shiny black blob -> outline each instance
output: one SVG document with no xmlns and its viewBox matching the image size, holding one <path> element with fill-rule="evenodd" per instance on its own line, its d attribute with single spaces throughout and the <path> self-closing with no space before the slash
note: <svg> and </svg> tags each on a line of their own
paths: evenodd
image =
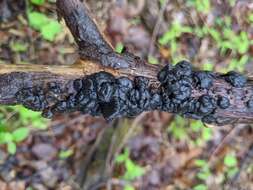
<svg viewBox="0 0 253 190">
<path fill-rule="evenodd" d="M 80 91 L 82 88 L 83 83 L 82 85 L 82 79 L 77 79 L 73 81 L 73 86 L 76 91 Z"/>
<path fill-rule="evenodd" d="M 186 61 L 180 61 L 182 62 L 178 62 L 175 66 L 175 73 L 177 77 L 185 76 L 190 77 L 192 74 L 192 66 L 190 62 Z"/>
<path fill-rule="evenodd" d="M 198 71 L 200 72 L 195 72 L 193 78 L 196 86 L 198 86 L 202 89 L 210 89 L 211 86 L 212 88 L 213 82 L 213 77 L 210 72 L 204 71 Z"/>
<path fill-rule="evenodd" d="M 36 88 L 29 88 L 19 91 L 16 95 L 16 97 L 19 103 L 20 101 L 25 107 L 34 111 L 39 111 L 44 109 L 45 107 L 45 103 L 43 94 L 41 90 L 42 89 Z"/>
<path fill-rule="evenodd" d="M 193 74 L 192 68 L 190 63 L 186 61 L 181 61 L 175 66 L 174 67 L 166 66 L 158 73 L 158 79 L 161 83 L 162 87 L 162 98 L 163 106 L 162 110 L 172 112 L 184 111 L 181 105 L 185 102 L 191 97 L 192 89 L 192 72 Z"/>
<path fill-rule="evenodd" d="M 109 102 L 111 99 L 113 95 L 115 90 L 115 86 L 114 86 L 110 83 L 106 82 L 106 83 L 101 84 L 100 88 L 98 90 L 98 99 L 103 102 Z"/>
<path fill-rule="evenodd" d="M 204 95 L 200 97 L 198 101 L 199 101 L 200 105 L 199 106 L 198 111 L 200 114 L 207 115 L 213 112 L 216 107 L 215 106 L 215 100 L 211 97 L 207 95 Z"/>
<path fill-rule="evenodd" d="M 247 81 L 247 79 L 242 75 L 236 72 L 232 71 L 228 72 L 226 75 L 222 75 L 224 76 L 226 81 L 230 83 L 232 86 L 237 87 L 244 87 Z"/>
<path fill-rule="evenodd" d="M 121 77 L 117 79 L 117 83 L 120 87 L 121 88 L 128 89 L 132 89 L 134 85 L 132 81 L 126 77 Z"/>
<path fill-rule="evenodd" d="M 121 102 L 120 102 L 116 99 L 112 99 L 112 101 L 108 103 L 105 103 L 101 104 L 101 110 L 102 114 L 106 120 L 110 121 L 111 120 L 120 116 L 121 116 L 122 112 L 122 109 Z"/>
<path fill-rule="evenodd" d="M 218 106 L 222 109 L 225 109 L 229 107 L 230 106 L 230 102 L 228 98 L 222 96 L 218 96 L 217 102 Z"/>
<path fill-rule="evenodd" d="M 161 72 L 160 70 L 157 76 L 158 80 L 162 83 L 161 84 L 167 83 L 166 82 L 170 76 L 168 75 L 171 69 L 171 66 L 169 65 L 164 66 L 161 70 Z"/>
<path fill-rule="evenodd" d="M 247 103 L 247 107 L 251 109 L 253 108 L 253 96 Z"/>
</svg>

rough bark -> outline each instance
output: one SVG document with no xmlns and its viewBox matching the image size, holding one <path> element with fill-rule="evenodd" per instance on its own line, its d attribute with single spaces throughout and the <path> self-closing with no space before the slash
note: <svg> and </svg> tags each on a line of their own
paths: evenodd
<svg viewBox="0 0 253 190">
<path fill-rule="evenodd" d="M 236 73 L 230 73 L 226 75 L 193 70 L 188 63 L 181 63 L 174 67 L 149 65 L 143 60 L 126 51 L 121 54 L 115 53 L 112 48 L 89 15 L 88 9 L 78 0 L 57 0 L 58 16 L 63 17 L 74 38 L 79 47 L 80 59 L 75 64 L 62 66 L 28 65 L 0 65 L 0 104 L 7 105 L 22 104 L 31 109 L 38 111 L 43 111 L 44 116 L 50 117 L 55 113 L 59 113 L 73 111 L 81 111 L 95 115 L 102 115 L 109 120 L 117 117 L 128 116 L 134 116 L 143 111 L 155 110 L 159 110 L 171 112 L 195 119 L 200 119 L 205 122 L 220 125 L 237 122 L 244 123 L 253 121 L 253 81 L 251 77 L 246 78 Z M 87 90 L 84 84 L 78 91 L 75 83 L 82 80 L 86 84 L 89 79 L 97 86 L 94 91 L 96 97 L 90 97 L 89 104 L 92 98 L 93 105 L 96 109 L 87 111 L 88 106 L 75 100 L 80 97 L 81 90 Z M 127 77 L 134 87 L 127 87 L 127 91 L 123 92 L 130 95 L 122 98 L 122 82 L 121 77 Z M 110 96 L 103 91 L 103 98 L 98 98 L 102 91 L 98 85 L 105 85 L 95 79 L 101 80 L 101 76 L 105 83 L 112 85 L 105 90 L 111 89 Z M 58 93 L 54 91 L 55 85 L 59 89 Z M 105 75 L 105 73 L 110 73 L 110 75 Z M 117 109 L 113 107 L 117 105 Z"/>
</svg>

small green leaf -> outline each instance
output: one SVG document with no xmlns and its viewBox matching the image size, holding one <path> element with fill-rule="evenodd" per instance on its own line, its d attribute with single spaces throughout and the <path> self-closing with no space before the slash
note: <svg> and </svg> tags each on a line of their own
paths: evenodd
<svg viewBox="0 0 253 190">
<path fill-rule="evenodd" d="M 190 126 L 192 130 L 192 131 L 197 132 L 198 132 L 202 129 L 203 129 L 204 126 L 202 122 L 200 121 L 192 121 L 190 125 Z"/>
<path fill-rule="evenodd" d="M 234 177 L 239 170 L 237 167 L 233 167 L 227 171 L 228 178 L 229 177 L 231 178 Z"/>
<path fill-rule="evenodd" d="M 199 159 L 195 160 L 195 165 L 199 167 L 203 167 L 208 165 L 207 161 L 202 159 Z"/>
<path fill-rule="evenodd" d="M 224 164 L 228 167 L 233 167 L 237 165 L 237 160 L 235 156 L 236 155 L 226 155 L 224 159 Z"/>
<path fill-rule="evenodd" d="M 131 185 L 126 185 L 124 188 L 124 190 L 135 190 L 135 188 Z"/>
<path fill-rule="evenodd" d="M 130 156 L 129 149 L 126 148 L 124 151 L 125 152 L 117 156 L 116 161 L 117 163 L 121 163 L 124 162 L 129 159 L 129 154 Z"/>
<path fill-rule="evenodd" d="M 128 159 L 127 161 L 126 159 L 125 166 L 127 171 L 126 172 L 124 176 L 124 179 L 127 180 L 133 180 L 137 178 L 142 176 L 145 172 L 145 170 L 141 167 L 134 163 L 132 160 Z"/>
<path fill-rule="evenodd" d="M 43 38 L 49 41 L 53 41 L 55 38 L 57 34 L 61 32 L 61 26 L 57 21 L 53 21 L 53 20 L 49 22 L 49 23 L 42 27 L 41 32 Z"/>
<path fill-rule="evenodd" d="M 202 133 L 202 137 L 205 141 L 209 141 L 212 137 L 212 130 L 209 128 L 203 128 Z"/>
<path fill-rule="evenodd" d="M 67 150 L 64 151 L 63 149 L 59 154 L 59 158 L 61 159 L 65 159 L 69 157 L 73 154 L 73 150 L 71 149 Z"/>
<path fill-rule="evenodd" d="M 204 64 L 203 65 L 203 69 L 206 71 L 213 71 L 214 65 L 211 63 L 206 63 Z"/>
<path fill-rule="evenodd" d="M 47 119 L 43 118 L 42 117 L 40 113 L 38 112 L 33 111 L 29 110 L 26 108 L 22 106 L 15 106 L 15 110 L 19 113 L 20 121 L 21 121 L 23 125 L 27 125 L 32 124 L 33 127 L 39 129 L 46 129 L 47 127 Z"/>
<path fill-rule="evenodd" d="M 208 189 L 206 185 L 204 184 L 199 184 L 197 185 L 192 189 L 197 190 L 207 190 Z"/>
<path fill-rule="evenodd" d="M 45 15 L 39 12 L 35 11 L 30 12 L 29 10 L 28 15 L 28 17 L 29 25 L 33 28 L 40 31 L 42 27 L 46 25 L 49 21 L 49 18 Z"/>
<path fill-rule="evenodd" d="M 13 154 L 17 153 L 16 152 L 16 144 L 13 142 L 9 142 L 8 144 L 7 142 L 7 147 L 8 153 Z"/>
<path fill-rule="evenodd" d="M 148 63 L 155 65 L 159 63 L 157 58 L 151 55 L 149 55 L 148 58 Z"/>
<path fill-rule="evenodd" d="M 11 133 L 7 132 L 1 132 L 0 135 L 0 144 L 3 144 L 8 143 L 13 141 L 13 137 Z"/>
<path fill-rule="evenodd" d="M 41 34 L 44 39 L 49 41 L 53 41 L 57 34 L 61 32 L 61 25 L 55 20 L 49 18 L 45 15 L 39 12 L 33 11 L 29 11 L 28 14 L 28 18 L 30 26 L 36 30 L 38 30 Z"/>
<path fill-rule="evenodd" d="M 197 173 L 197 177 L 202 180 L 207 180 L 210 175 L 211 175 L 210 172 L 206 171 L 201 172 Z"/>
<path fill-rule="evenodd" d="M 28 45 L 26 44 L 21 43 L 17 42 L 12 42 L 10 45 L 11 50 L 15 52 L 26 52 L 28 48 Z"/>
<path fill-rule="evenodd" d="M 116 44 L 115 51 L 120 54 L 120 52 L 121 54 L 124 48 L 124 45 L 120 42 Z"/>
<path fill-rule="evenodd" d="M 39 5 L 43 5 L 45 2 L 45 0 L 30 0 L 32 4 Z"/>
<path fill-rule="evenodd" d="M 253 23 L 253 13 L 249 15 L 249 18 L 248 18 L 251 23 Z"/>
<path fill-rule="evenodd" d="M 12 133 L 13 139 L 15 142 L 20 142 L 27 138 L 29 134 L 29 129 L 25 127 L 22 127 L 17 129 Z"/>
</svg>

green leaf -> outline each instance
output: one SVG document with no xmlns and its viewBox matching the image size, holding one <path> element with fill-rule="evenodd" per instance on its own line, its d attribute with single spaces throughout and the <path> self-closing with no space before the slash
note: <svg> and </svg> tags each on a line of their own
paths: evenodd
<svg viewBox="0 0 253 190">
<path fill-rule="evenodd" d="M 23 125 L 27 125 L 32 124 L 33 127 L 39 129 L 46 129 L 47 127 L 48 120 L 44 118 L 42 118 L 41 114 L 38 112 L 36 112 L 29 110 L 26 108 L 22 106 L 15 106 L 15 110 L 19 113 L 20 121 L 21 121 Z"/>
<path fill-rule="evenodd" d="M 61 159 L 65 159 L 69 157 L 73 154 L 73 150 L 71 149 L 67 150 L 64 151 L 63 149 L 59 154 L 59 158 Z"/>
<path fill-rule="evenodd" d="M 32 4 L 39 5 L 43 5 L 45 2 L 45 0 L 30 0 Z"/>
<path fill-rule="evenodd" d="M 192 121 L 190 124 L 190 126 L 192 130 L 192 131 L 197 132 L 199 132 L 204 126 L 202 122 L 200 121 Z"/>
<path fill-rule="evenodd" d="M 207 161 L 202 159 L 199 159 L 195 160 L 195 165 L 199 167 L 203 167 L 208 165 Z"/>
<path fill-rule="evenodd" d="M 203 128 L 202 133 L 202 137 L 205 141 L 209 141 L 212 137 L 212 130 L 209 128 Z"/>
<path fill-rule="evenodd" d="M 124 190 L 135 190 L 135 188 L 131 185 L 126 185 L 124 188 Z"/>
<path fill-rule="evenodd" d="M 28 48 L 28 45 L 26 44 L 21 43 L 17 42 L 12 42 L 10 45 L 11 50 L 15 52 L 26 52 Z"/>
<path fill-rule="evenodd" d="M 208 189 L 206 185 L 204 184 L 199 184 L 197 185 L 192 189 L 197 190 L 207 190 Z"/>
<path fill-rule="evenodd" d="M 237 160 L 235 156 L 236 155 L 226 155 L 224 159 L 224 164 L 228 167 L 233 167 L 237 166 Z"/>
<path fill-rule="evenodd" d="M 129 154 L 130 156 L 129 149 L 126 148 L 124 151 L 125 152 L 117 156 L 116 161 L 117 163 L 121 163 L 124 162 L 129 159 Z"/>
<path fill-rule="evenodd" d="M 124 48 L 124 45 L 120 42 L 116 44 L 115 51 L 120 54 L 120 52 L 121 54 Z"/>
<path fill-rule="evenodd" d="M 149 55 L 148 58 L 148 63 L 155 65 L 159 63 L 157 58 L 151 55 Z"/>
<path fill-rule="evenodd" d="M 33 28 L 40 31 L 44 25 L 45 26 L 49 21 L 49 18 L 45 15 L 39 12 L 35 11 L 28 11 L 28 17 L 29 25 Z"/>
<path fill-rule="evenodd" d="M 126 172 L 123 178 L 126 180 L 134 180 L 134 179 L 142 176 L 145 172 L 145 170 L 141 167 L 134 163 L 132 160 L 128 159 L 129 160 L 126 160 L 125 166 L 127 171 Z"/>
<path fill-rule="evenodd" d="M 8 143 L 13 141 L 13 137 L 11 133 L 7 132 L 1 132 L 0 135 L 0 144 L 3 144 Z"/>
<path fill-rule="evenodd" d="M 53 20 L 51 21 L 47 24 L 42 27 L 41 29 L 41 33 L 43 38 L 49 41 L 53 41 L 55 38 L 57 34 L 61 32 L 61 26 L 57 21 L 53 21 Z"/>
<path fill-rule="evenodd" d="M 229 177 L 231 178 L 234 177 L 239 170 L 237 167 L 233 167 L 227 171 L 228 178 Z"/>
<path fill-rule="evenodd" d="M 61 25 L 56 21 L 47 17 L 47 16 L 39 12 L 33 11 L 29 11 L 28 14 L 28 18 L 30 26 L 36 30 L 38 30 L 41 34 L 44 39 L 49 41 L 53 41 L 55 38 L 57 34 L 61 32 Z"/>
<path fill-rule="evenodd" d="M 7 149 L 8 153 L 13 154 L 17 153 L 16 152 L 16 144 L 14 142 L 10 142 L 8 143 L 7 144 Z"/>
<path fill-rule="evenodd" d="M 25 127 L 22 127 L 17 129 L 12 133 L 13 139 L 15 142 L 20 142 L 27 138 L 29 134 L 29 129 Z"/>
<path fill-rule="evenodd" d="M 211 172 L 206 171 L 202 171 L 202 172 L 197 173 L 197 177 L 200 179 L 205 181 L 205 179 L 206 181 L 211 174 L 209 173 Z"/>
<path fill-rule="evenodd" d="M 252 24 L 253 22 L 253 13 L 251 13 L 248 18 L 248 19 Z"/>
<path fill-rule="evenodd" d="M 203 69 L 206 71 L 213 71 L 214 65 L 211 63 L 206 63 L 204 64 L 203 65 Z"/>
</svg>

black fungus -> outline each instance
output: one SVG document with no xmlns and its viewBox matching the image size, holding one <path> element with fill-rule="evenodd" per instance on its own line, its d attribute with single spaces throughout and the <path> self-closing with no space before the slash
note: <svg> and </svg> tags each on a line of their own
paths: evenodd
<svg viewBox="0 0 253 190">
<path fill-rule="evenodd" d="M 76 79 L 75 81 L 74 79 L 73 86 L 74 88 L 77 92 L 81 90 L 82 88 L 82 79 Z"/>
<path fill-rule="evenodd" d="M 45 108 L 45 104 L 44 97 L 39 88 L 26 88 L 28 89 L 23 89 L 19 91 L 16 95 L 18 101 L 24 105 L 25 107 L 34 111 L 39 111 L 44 109 Z"/>
<path fill-rule="evenodd" d="M 232 86 L 237 87 L 244 87 L 247 81 L 247 79 L 242 75 L 236 72 L 232 71 L 228 72 L 226 75 L 222 75 L 224 76 L 226 81 L 230 83 Z"/>
<path fill-rule="evenodd" d="M 208 95 L 204 95 L 200 97 L 198 101 L 199 101 L 200 105 L 198 109 L 198 111 L 200 114 L 207 115 L 213 112 L 215 108 L 215 100 L 211 97 Z"/>
<path fill-rule="evenodd" d="M 199 71 L 194 73 L 194 78 L 193 76 L 195 84 L 195 85 L 200 87 L 202 89 L 210 89 L 211 85 L 212 87 L 213 81 L 213 77 L 210 72 L 204 71 Z"/>
<path fill-rule="evenodd" d="M 111 99 L 113 95 L 115 88 L 111 83 L 106 82 L 106 83 L 101 84 L 100 88 L 99 88 L 97 93 L 98 95 L 98 99 L 103 102 L 109 102 Z"/>
<path fill-rule="evenodd" d="M 177 77 L 184 76 L 188 76 L 189 78 L 192 74 L 192 67 L 191 63 L 188 63 L 190 62 L 183 60 L 185 61 L 182 61 L 176 64 L 175 67 L 175 73 Z"/>
<path fill-rule="evenodd" d="M 217 76 L 208 72 L 193 71 L 191 64 L 186 61 L 182 61 L 174 66 L 167 65 L 161 69 L 157 76 L 158 80 L 160 84 L 156 91 L 151 91 L 148 78 L 142 77 L 136 77 L 132 80 L 126 77 L 115 78 L 112 74 L 105 72 L 100 72 L 92 74 L 83 78 L 76 79 L 69 83 L 75 91 L 64 95 L 63 87 L 56 83 L 49 83 L 45 89 L 35 87 L 31 88 L 27 88 L 22 90 L 16 94 L 17 101 L 32 110 L 41 111 L 43 116 L 50 118 L 57 113 L 63 113 L 77 111 L 95 116 L 102 116 L 109 121 L 115 118 L 125 116 L 130 117 L 135 116 L 144 111 L 155 110 L 160 110 L 168 112 L 177 113 L 190 118 L 199 119 L 207 123 L 224 123 L 224 119 L 218 118 L 215 114 L 217 109 L 225 109 L 230 106 L 230 102 L 228 98 L 221 96 L 215 97 L 207 91 L 201 90 L 199 95 L 192 95 L 194 88 L 203 89 L 210 89 Z M 221 77 L 235 87 L 241 87 L 245 85 L 246 79 L 237 73 L 231 72 Z M 248 108 L 253 108 L 253 97 L 247 103 Z"/>
<path fill-rule="evenodd" d="M 221 109 L 225 109 L 229 107 L 230 106 L 230 102 L 229 99 L 223 96 L 218 96 L 217 103 L 218 105 Z"/>
<path fill-rule="evenodd" d="M 247 106 L 249 108 L 253 108 L 253 99 L 252 97 L 249 101 L 248 99 Z"/>
</svg>

